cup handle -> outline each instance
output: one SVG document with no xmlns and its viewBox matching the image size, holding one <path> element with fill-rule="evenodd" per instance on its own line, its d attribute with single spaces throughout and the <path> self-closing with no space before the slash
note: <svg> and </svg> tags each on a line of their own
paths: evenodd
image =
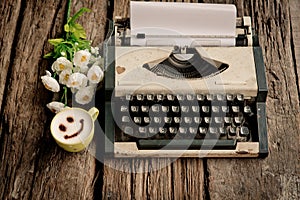
<svg viewBox="0 0 300 200">
<path fill-rule="evenodd" d="M 93 107 L 88 111 L 88 112 L 92 118 L 93 122 L 94 121 L 97 119 L 99 112 L 99 110 L 97 108 Z"/>
</svg>

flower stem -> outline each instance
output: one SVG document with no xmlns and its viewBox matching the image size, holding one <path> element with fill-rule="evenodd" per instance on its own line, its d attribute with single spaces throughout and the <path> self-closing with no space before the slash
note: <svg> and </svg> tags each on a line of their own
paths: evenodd
<svg viewBox="0 0 300 200">
<path fill-rule="evenodd" d="M 66 19 L 65 20 L 67 24 L 68 20 L 70 17 L 71 8 L 72 0 L 68 0 L 67 7 Z"/>
<path fill-rule="evenodd" d="M 66 86 L 64 86 L 64 98 L 65 102 L 64 103 L 66 107 L 67 105 L 67 99 L 68 101 L 67 94 L 67 90 L 68 90 Z"/>
</svg>

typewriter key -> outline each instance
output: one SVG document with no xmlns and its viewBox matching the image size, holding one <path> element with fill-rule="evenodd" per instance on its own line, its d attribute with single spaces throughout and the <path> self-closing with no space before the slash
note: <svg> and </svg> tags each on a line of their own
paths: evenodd
<svg viewBox="0 0 300 200">
<path fill-rule="evenodd" d="M 247 137 L 250 133 L 248 128 L 244 126 L 243 125 L 240 129 L 240 136 L 245 137 Z"/>
<path fill-rule="evenodd" d="M 234 97 L 234 95 L 232 94 L 228 94 L 226 95 L 227 101 L 233 101 Z"/>
<path fill-rule="evenodd" d="M 121 112 L 128 112 L 128 106 L 122 105 L 120 109 Z"/>
<path fill-rule="evenodd" d="M 154 100 L 154 95 L 152 94 L 147 94 L 147 100 L 152 101 Z"/>
<path fill-rule="evenodd" d="M 212 106 L 212 112 L 217 113 L 219 113 L 219 106 Z"/>
<path fill-rule="evenodd" d="M 167 94 L 167 99 L 170 101 L 174 101 L 175 98 L 173 94 Z"/>
<path fill-rule="evenodd" d="M 143 94 L 137 94 L 136 96 L 137 100 L 141 101 L 145 98 L 143 98 Z"/>
<path fill-rule="evenodd" d="M 215 118 L 215 123 L 221 124 L 222 122 L 223 124 L 223 118 L 221 117 L 215 117 L 214 120 Z"/>
<path fill-rule="evenodd" d="M 172 106 L 172 112 L 174 112 L 178 113 L 180 109 L 179 110 L 179 106 Z"/>
<path fill-rule="evenodd" d="M 157 113 L 158 111 L 159 113 L 159 105 L 152 105 L 151 108 L 152 111 Z"/>
<path fill-rule="evenodd" d="M 182 112 L 186 113 L 189 112 L 189 106 L 181 106 L 181 108 Z"/>
<path fill-rule="evenodd" d="M 217 94 L 217 100 L 220 101 L 225 101 L 225 96 L 222 94 Z"/>
<path fill-rule="evenodd" d="M 174 122 L 177 123 L 181 123 L 181 117 L 174 117 Z"/>
<path fill-rule="evenodd" d="M 209 108 L 211 107 L 207 106 L 202 106 L 202 111 L 205 113 L 209 113 Z"/>
<path fill-rule="evenodd" d="M 158 132 L 156 127 L 149 127 L 149 132 L 150 134 L 154 134 L 158 133 Z"/>
<path fill-rule="evenodd" d="M 248 113 L 246 114 L 251 113 L 251 107 L 249 106 L 245 106 L 244 109 L 244 113 Z"/>
<path fill-rule="evenodd" d="M 130 120 L 129 116 L 122 116 L 122 121 L 123 123 L 127 123 L 131 121 Z"/>
<path fill-rule="evenodd" d="M 177 99 L 180 101 L 184 100 L 184 95 L 182 94 L 177 94 Z"/>
<path fill-rule="evenodd" d="M 244 101 L 244 95 L 242 94 L 237 94 L 237 100 L 240 101 Z"/>
<path fill-rule="evenodd" d="M 149 112 L 149 106 L 141 106 L 141 111 L 144 112 Z"/>
<path fill-rule="evenodd" d="M 192 106 L 192 111 L 196 113 L 199 113 L 199 106 Z"/>
<path fill-rule="evenodd" d="M 126 94 L 126 97 L 125 97 L 127 101 L 129 101 L 133 99 L 133 96 L 130 94 Z"/>
<path fill-rule="evenodd" d="M 161 127 L 159 129 L 159 133 L 163 134 L 167 133 L 167 128 Z"/>
<path fill-rule="evenodd" d="M 206 123 L 208 124 L 211 123 L 212 121 L 211 117 L 204 117 L 205 124 Z"/>
<path fill-rule="evenodd" d="M 229 135 L 232 136 L 236 136 L 236 127 L 230 127 L 229 130 Z"/>
<path fill-rule="evenodd" d="M 172 117 L 164 117 L 164 122 L 170 124 L 172 121 Z"/>
<path fill-rule="evenodd" d="M 127 126 L 125 127 L 124 128 L 124 133 L 131 135 L 133 135 L 133 128 L 128 126 Z"/>
<path fill-rule="evenodd" d="M 207 128 L 205 127 L 199 127 L 199 130 L 200 134 L 206 134 L 207 132 Z"/>
<path fill-rule="evenodd" d="M 155 123 L 161 123 L 161 117 L 154 117 L 153 119 Z"/>
<path fill-rule="evenodd" d="M 139 132 L 141 133 L 145 133 L 143 134 L 147 133 L 147 129 L 144 127 L 139 127 Z"/>
<path fill-rule="evenodd" d="M 236 113 L 238 113 L 240 109 L 239 110 L 239 106 L 232 106 L 232 111 Z"/>
<path fill-rule="evenodd" d="M 195 99 L 195 96 L 192 94 L 187 94 L 187 100 L 191 101 Z"/>
<path fill-rule="evenodd" d="M 184 122 L 188 124 L 191 124 L 192 122 L 192 118 L 190 117 L 184 117 Z"/>
<path fill-rule="evenodd" d="M 209 101 L 213 101 L 215 97 L 215 95 L 213 94 L 207 94 L 207 100 Z"/>
<path fill-rule="evenodd" d="M 151 121 L 150 117 L 144 117 L 144 122 L 148 124 L 149 122 L 150 124 L 150 119 Z"/>
<path fill-rule="evenodd" d="M 200 124 L 202 120 L 202 118 L 200 117 L 194 117 L 194 121 L 196 124 Z"/>
<path fill-rule="evenodd" d="M 169 112 L 169 106 L 162 106 L 162 111 L 166 113 L 167 112 Z"/>
<path fill-rule="evenodd" d="M 157 94 L 157 99 L 158 101 L 162 101 L 164 98 L 163 94 Z"/>
<path fill-rule="evenodd" d="M 229 111 L 229 106 L 222 106 L 222 110 L 224 113 L 228 113 Z"/>
<path fill-rule="evenodd" d="M 191 134 L 197 134 L 197 128 L 191 127 L 190 126 L 189 131 Z"/>
<path fill-rule="evenodd" d="M 142 120 L 141 121 L 141 117 L 134 117 L 133 120 L 136 124 L 141 124 Z"/>
<path fill-rule="evenodd" d="M 236 116 L 238 117 L 234 117 L 234 120 L 236 124 L 241 124 L 243 120 L 243 116 Z"/>
<path fill-rule="evenodd" d="M 225 136 L 226 134 L 226 129 L 223 127 L 219 127 L 219 132 L 221 136 Z"/>
<path fill-rule="evenodd" d="M 169 127 L 169 132 L 172 134 L 176 134 L 177 132 L 177 128 L 175 127 Z"/>
<path fill-rule="evenodd" d="M 187 128 L 183 127 L 179 127 L 178 132 L 182 134 L 186 134 L 187 132 Z"/>
<path fill-rule="evenodd" d="M 200 101 L 204 101 L 205 97 L 203 94 L 197 94 L 196 97 L 197 95 L 197 100 Z"/>
<path fill-rule="evenodd" d="M 138 112 L 139 108 L 138 106 L 131 106 L 131 111 L 134 112 Z"/>
<path fill-rule="evenodd" d="M 230 124 L 232 123 L 232 117 L 224 117 L 224 119 L 225 123 Z"/>
<path fill-rule="evenodd" d="M 209 132 L 212 134 L 217 134 L 218 133 L 218 129 L 215 127 L 209 127 Z"/>
</svg>

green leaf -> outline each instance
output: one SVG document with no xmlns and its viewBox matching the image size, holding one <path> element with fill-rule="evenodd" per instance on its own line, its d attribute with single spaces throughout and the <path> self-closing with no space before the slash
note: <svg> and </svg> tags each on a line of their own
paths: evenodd
<svg viewBox="0 0 300 200">
<path fill-rule="evenodd" d="M 44 55 L 44 58 L 49 59 L 47 58 L 52 58 L 53 56 L 53 52 L 49 52 L 51 53 L 46 53 L 48 54 Z"/>
<path fill-rule="evenodd" d="M 65 24 L 64 27 L 64 31 L 66 32 L 70 32 L 70 28 L 68 24 Z"/>
<path fill-rule="evenodd" d="M 85 39 L 86 38 L 86 34 L 84 28 L 81 26 L 83 25 L 81 25 L 77 23 L 78 24 L 74 24 L 75 32 L 74 30 L 74 34 L 78 37 L 76 38 L 80 38 Z"/>
<path fill-rule="evenodd" d="M 65 40 L 61 38 L 56 38 L 58 39 L 49 39 L 48 42 L 53 45 L 56 46 Z"/>
<path fill-rule="evenodd" d="M 82 13 L 88 12 L 92 11 L 91 10 L 87 8 L 84 7 L 82 8 L 76 13 L 75 13 L 73 17 L 72 17 L 68 20 L 68 24 L 72 24 L 73 23 L 82 15 L 84 14 Z"/>
</svg>

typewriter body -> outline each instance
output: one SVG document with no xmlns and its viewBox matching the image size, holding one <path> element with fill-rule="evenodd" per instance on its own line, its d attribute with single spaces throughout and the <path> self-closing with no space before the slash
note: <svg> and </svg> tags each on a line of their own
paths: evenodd
<svg viewBox="0 0 300 200">
<path fill-rule="evenodd" d="M 116 19 L 114 29 L 115 35 L 110 37 L 106 45 L 105 58 L 107 65 L 105 80 L 106 97 L 105 108 L 106 121 L 105 126 L 106 139 L 105 144 L 105 150 L 107 154 L 112 154 L 116 157 L 250 157 L 262 157 L 268 154 L 265 107 L 267 88 L 262 53 L 256 38 L 252 35 L 251 21 L 250 17 L 236 18 L 235 7 L 231 5 L 196 4 L 203 15 L 207 16 L 207 20 L 212 19 L 212 23 L 204 23 L 212 32 L 205 29 L 200 30 L 201 34 L 197 35 L 197 29 L 186 33 L 178 27 L 176 31 L 172 30 L 177 25 L 171 25 L 164 30 L 162 26 L 168 26 L 158 18 L 152 20 L 147 18 L 147 12 L 152 13 L 151 9 L 161 8 L 165 12 L 179 13 L 183 6 L 187 11 L 191 8 L 189 4 L 146 2 L 131 2 L 131 17 L 138 19 L 143 15 L 146 24 L 160 23 L 152 29 L 147 25 L 143 28 L 133 28 L 132 25 L 137 26 L 143 22 L 132 19 Z M 223 27 L 214 28 L 224 16 L 234 21 L 234 26 L 217 35 Z M 218 20 L 214 15 L 215 10 L 221 13 Z M 192 23 L 184 26 L 198 26 Z M 167 15 L 172 18 L 172 13 Z"/>
</svg>

